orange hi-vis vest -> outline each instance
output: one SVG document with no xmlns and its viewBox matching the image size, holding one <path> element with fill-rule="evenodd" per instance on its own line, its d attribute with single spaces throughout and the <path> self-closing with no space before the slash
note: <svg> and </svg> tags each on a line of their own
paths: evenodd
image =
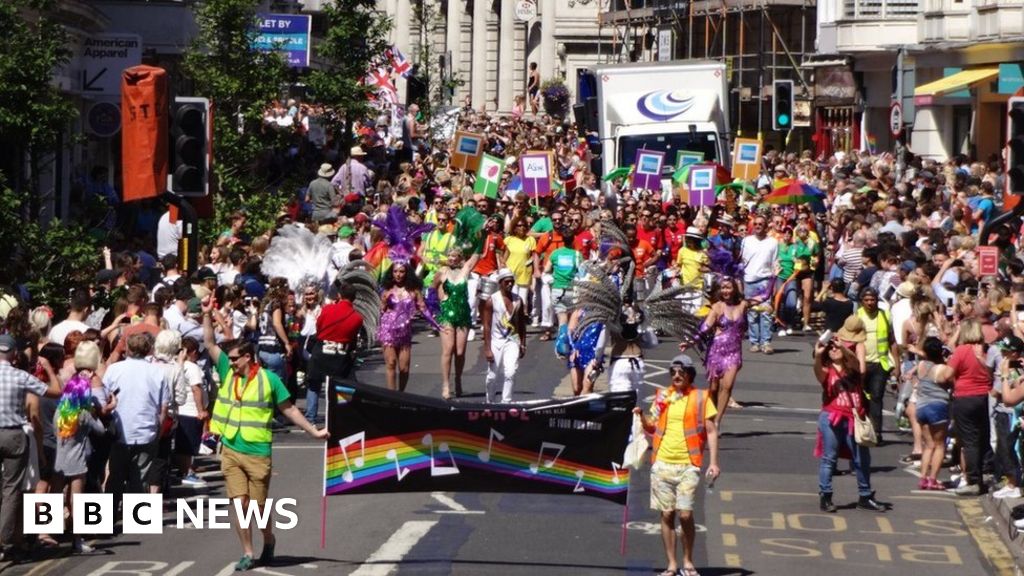
<svg viewBox="0 0 1024 576">
<path fill-rule="evenodd" d="M 692 388 L 686 395 L 687 404 L 682 423 L 687 450 L 691 464 L 698 468 L 702 466 L 703 454 L 707 441 L 707 436 L 704 416 L 706 408 L 707 394 L 703 389 Z M 656 461 L 658 451 L 668 423 L 668 417 L 669 407 L 664 397 L 665 391 L 659 391 L 656 396 L 655 403 L 663 403 L 664 405 L 660 412 L 653 437 L 652 464 Z"/>
</svg>

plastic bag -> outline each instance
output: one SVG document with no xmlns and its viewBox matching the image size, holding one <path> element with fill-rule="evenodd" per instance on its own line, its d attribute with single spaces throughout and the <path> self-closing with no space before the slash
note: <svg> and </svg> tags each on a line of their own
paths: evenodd
<svg viewBox="0 0 1024 576">
<path fill-rule="evenodd" d="M 643 462 L 644 456 L 649 446 L 643 427 L 641 416 L 634 413 L 630 440 L 623 455 L 623 466 L 639 470 Z"/>
</svg>

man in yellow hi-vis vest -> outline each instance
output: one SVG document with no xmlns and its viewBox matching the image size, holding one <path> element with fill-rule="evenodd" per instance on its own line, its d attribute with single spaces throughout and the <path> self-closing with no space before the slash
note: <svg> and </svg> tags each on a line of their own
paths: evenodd
<svg viewBox="0 0 1024 576">
<path fill-rule="evenodd" d="M 205 345 L 220 377 L 220 383 L 211 417 L 210 432 L 219 436 L 222 447 L 221 456 L 221 467 L 228 497 L 239 500 L 243 511 L 247 510 L 250 500 L 263 507 L 267 498 L 271 476 L 272 426 L 275 406 L 296 425 L 313 437 L 322 440 L 328 439 L 328 430 L 314 427 L 294 405 L 285 386 L 275 374 L 258 365 L 253 344 L 247 341 L 237 340 L 225 343 L 223 350 L 215 341 L 212 317 L 214 302 L 212 297 L 203 302 L 202 308 Z M 252 532 L 248 526 L 242 526 L 240 517 L 234 522 L 243 550 L 243 555 L 235 567 L 238 572 L 254 568 Z M 259 565 L 266 565 L 273 560 L 276 541 L 272 530 L 273 522 L 269 522 L 263 530 L 263 548 L 259 560 Z"/>
<path fill-rule="evenodd" d="M 707 448 L 710 458 L 706 474 L 708 481 L 713 483 L 720 473 L 718 465 L 718 431 L 713 418 L 718 414 L 713 400 L 705 390 L 693 387 L 696 372 L 692 361 L 687 355 L 677 355 L 671 363 L 671 387 L 657 392 L 648 417 L 638 406 L 633 412 L 641 417 L 645 431 L 653 435 L 651 478 L 651 507 L 661 513 L 661 530 L 668 566 L 662 575 L 677 574 L 696 576 L 697 570 L 693 563 L 693 553 L 696 532 L 693 512 L 696 490 L 700 480 L 704 453 Z M 675 517 L 679 516 L 684 557 L 682 569 L 678 565 L 675 540 Z"/>
</svg>

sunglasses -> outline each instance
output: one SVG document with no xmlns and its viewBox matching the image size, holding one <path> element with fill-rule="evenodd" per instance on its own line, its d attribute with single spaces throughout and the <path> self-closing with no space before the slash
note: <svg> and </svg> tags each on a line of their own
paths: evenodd
<svg viewBox="0 0 1024 576">
<path fill-rule="evenodd" d="M 671 375 L 675 376 L 676 375 L 683 375 L 687 372 L 687 368 L 677 367 L 672 367 L 670 370 Z"/>
<path fill-rule="evenodd" d="M 240 359 L 246 355 L 230 355 L 229 353 L 228 357 L 229 361 L 234 362 Z"/>
</svg>

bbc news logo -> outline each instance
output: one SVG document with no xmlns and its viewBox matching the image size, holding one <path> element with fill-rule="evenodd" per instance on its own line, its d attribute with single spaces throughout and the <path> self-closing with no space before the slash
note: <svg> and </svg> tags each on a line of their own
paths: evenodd
<svg viewBox="0 0 1024 576">
<path fill-rule="evenodd" d="M 289 530 L 297 527 L 296 500 L 292 498 L 268 499 L 262 509 L 251 500 L 243 507 L 241 500 L 225 498 L 202 498 L 190 501 L 178 497 L 176 501 L 176 521 L 173 526 L 179 530 L 188 527 L 202 529 L 233 529 L 232 516 L 245 528 L 265 529 L 273 520 L 274 529 Z M 73 534 L 113 534 L 116 514 L 113 494 L 72 494 Z M 123 494 L 121 512 L 123 534 L 162 534 L 164 530 L 164 504 L 161 494 Z M 62 494 L 24 494 L 23 525 L 25 534 L 62 534 L 64 530 L 64 498 Z"/>
</svg>

